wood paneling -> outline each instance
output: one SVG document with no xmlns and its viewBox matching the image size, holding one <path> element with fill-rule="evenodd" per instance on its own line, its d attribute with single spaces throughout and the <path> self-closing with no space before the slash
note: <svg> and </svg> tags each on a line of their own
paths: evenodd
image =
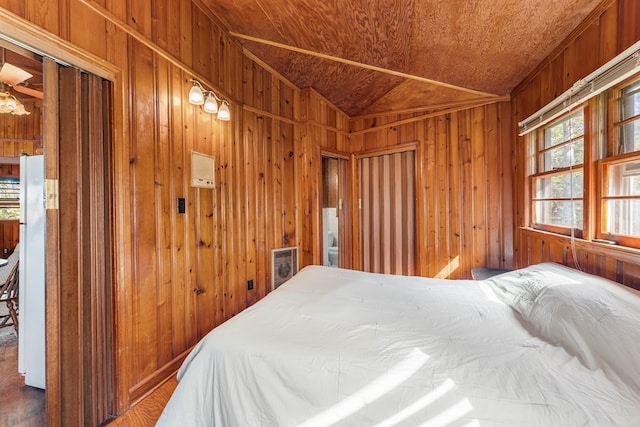
<svg viewBox="0 0 640 427">
<path fill-rule="evenodd" d="M 301 88 L 313 87 L 341 109 L 351 115 L 369 112 L 384 112 L 461 100 L 472 90 L 499 95 L 506 94 L 560 41 L 598 4 L 601 0 L 575 0 L 548 7 L 544 1 L 482 0 L 471 3 L 463 0 L 379 0 L 375 2 L 362 2 L 351 0 L 328 2 L 320 0 L 266 1 L 200 0 L 222 19 L 236 36 L 242 38 L 249 49 Z M 443 86 L 456 89 L 441 91 Z"/>
<path fill-rule="evenodd" d="M 114 248 L 113 253 L 115 292 L 115 386 L 116 412 L 121 412 L 146 394 L 177 368 L 191 346 L 211 329 L 264 296 L 270 290 L 270 249 L 299 244 L 296 221 L 298 184 L 296 167 L 299 91 L 276 74 L 252 60 L 196 4 L 181 2 L 177 10 L 170 1 L 142 2 L 99 2 L 68 0 L 47 3 L 48 13 L 35 13 L 37 1 L 32 0 L 23 8 L 20 3 L 5 5 L 14 12 L 76 46 L 121 69 L 114 79 L 114 109 L 125 114 L 114 116 L 113 175 Z M 232 121 L 223 123 L 185 101 L 193 75 L 231 101 Z M 215 156 L 217 186 L 214 190 L 196 189 L 189 186 L 191 149 Z M 78 419 L 68 415 L 80 399 L 65 399 L 62 418 L 74 425 Z M 179 215 L 175 208 L 177 197 L 186 198 L 187 212 Z M 63 370 L 62 395 L 71 386 L 71 374 Z M 247 291 L 247 279 L 254 279 L 254 290 Z M 327 137 L 327 145 L 335 145 L 336 138 Z M 81 22 L 79 26 L 69 26 L 68 22 Z M 74 356 L 60 362 L 73 362 Z"/>
<path fill-rule="evenodd" d="M 0 223 L 0 250 L 1 252 L 0 257 L 6 259 L 12 252 L 19 240 L 19 220 L 2 220 Z"/>
<path fill-rule="evenodd" d="M 0 157 L 18 157 L 23 154 L 33 155 L 42 153 L 42 102 L 39 100 L 29 102 L 25 101 L 25 108 L 32 114 L 21 116 L 16 116 L 9 114 L 0 114 Z M 2 164 L 0 161 L 0 177 L 19 178 L 19 164 Z"/>
<path fill-rule="evenodd" d="M 405 120 L 418 115 L 381 116 L 352 120 L 351 151 L 361 151 L 397 147 L 403 144 L 417 142 L 415 183 L 416 187 L 416 273 L 427 277 L 469 278 L 471 268 L 481 266 L 508 268 L 513 265 L 511 199 L 511 158 L 512 154 L 510 108 L 509 102 L 502 102 L 413 121 Z M 387 126 L 391 122 L 405 123 L 395 126 Z"/>
<path fill-rule="evenodd" d="M 520 237 L 526 249 L 521 255 L 520 262 L 522 266 L 543 262 L 557 262 L 593 274 L 602 276 L 640 290 L 640 278 L 637 261 L 639 255 L 637 250 L 631 250 L 594 243 L 577 239 L 572 242 L 568 236 L 555 235 L 530 229 L 525 229 L 520 232 Z"/>
<path fill-rule="evenodd" d="M 562 43 L 514 90 L 512 106 L 514 118 L 512 132 L 516 149 L 514 160 L 514 246 L 516 265 L 520 267 L 539 262 L 552 261 L 580 268 L 585 271 L 603 276 L 637 288 L 639 284 L 637 266 L 640 261 L 640 251 L 608 246 L 579 239 L 573 243 L 567 238 L 525 228 L 528 224 L 527 202 L 525 198 L 525 137 L 517 137 L 517 122 L 526 118 L 568 89 L 578 80 L 594 71 L 616 55 L 640 39 L 637 22 L 640 18 L 640 8 L 634 0 L 612 0 L 604 2 Z"/>
<path fill-rule="evenodd" d="M 299 262 L 301 266 L 312 264 L 322 264 L 322 195 L 320 190 L 322 186 L 322 150 L 344 153 L 352 152 L 352 148 L 348 134 L 349 119 L 345 114 L 312 89 L 308 88 L 301 91 L 299 119 L 301 123 L 296 129 L 296 152 L 291 152 L 295 157 L 295 189 L 297 213 L 296 218 L 299 247 Z M 352 208 L 357 196 L 352 192 L 344 201 L 351 205 L 350 212 L 357 212 Z M 350 262 L 341 264 L 347 268 L 351 266 Z"/>
<path fill-rule="evenodd" d="M 42 33 L 52 51 L 94 55 L 92 73 L 107 70 L 113 85 L 113 134 L 111 161 L 114 315 L 114 412 L 123 412 L 174 372 L 197 340 L 210 330 L 266 295 L 270 289 L 270 260 L 272 248 L 298 245 L 300 266 L 321 262 L 321 160 L 323 149 L 348 156 L 351 187 L 346 211 L 357 212 L 357 177 L 354 153 L 372 149 L 390 149 L 406 143 L 416 143 L 416 273 L 427 276 L 468 277 L 473 266 L 511 267 L 511 109 L 503 102 L 420 119 L 413 113 L 374 116 L 354 121 L 311 88 L 300 90 L 236 44 L 208 13 L 199 7 L 199 1 L 174 3 L 168 0 L 140 1 L 30 0 L 3 5 L 37 27 L 55 33 Z M 208 87 L 230 99 L 231 121 L 222 123 L 186 101 L 191 78 L 196 76 Z M 190 153 L 193 149 L 215 157 L 216 189 L 195 189 L 190 186 Z M 70 368 L 81 363 L 68 336 L 59 355 L 63 380 L 58 398 L 76 381 Z M 64 418 L 82 399 L 73 394 L 61 412 L 64 425 L 80 424 L 78 417 Z M 349 254 L 359 253 L 356 223 L 351 229 Z M 186 213 L 176 212 L 176 198 L 186 199 Z M 79 313 L 68 313 L 69 321 L 77 321 Z M 254 280 L 254 290 L 247 290 L 248 279 Z M 65 304 L 78 304 L 73 295 Z M 356 267 L 354 254 L 348 263 Z M 68 171 L 62 163 L 60 173 Z"/>
</svg>

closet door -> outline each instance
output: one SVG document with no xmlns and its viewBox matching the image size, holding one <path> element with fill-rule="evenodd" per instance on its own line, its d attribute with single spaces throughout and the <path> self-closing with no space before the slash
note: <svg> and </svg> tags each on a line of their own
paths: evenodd
<svg viewBox="0 0 640 427">
<path fill-rule="evenodd" d="M 359 189 L 361 265 L 364 271 L 394 274 L 414 275 L 415 270 L 415 159 L 414 150 L 359 159 L 360 183 Z"/>
</svg>

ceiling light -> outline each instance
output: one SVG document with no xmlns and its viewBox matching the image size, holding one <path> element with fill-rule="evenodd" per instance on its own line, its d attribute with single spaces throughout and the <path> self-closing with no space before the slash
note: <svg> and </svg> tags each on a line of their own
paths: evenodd
<svg viewBox="0 0 640 427">
<path fill-rule="evenodd" d="M 218 105 L 215 94 L 212 93 L 214 92 L 208 92 L 208 93 L 205 99 L 203 108 L 205 112 L 212 114 L 214 114 L 218 112 Z"/>
<path fill-rule="evenodd" d="M 229 121 L 230 119 L 230 112 L 227 101 L 222 101 L 222 103 L 217 113 L 217 118 L 222 121 Z"/>
<path fill-rule="evenodd" d="M 193 83 L 189 93 L 189 103 L 196 105 L 202 105 L 204 111 L 210 114 L 217 114 L 217 119 L 224 121 L 230 120 L 230 110 L 228 101 L 220 98 L 212 91 L 205 89 L 200 82 L 194 79 L 190 79 Z"/>
<path fill-rule="evenodd" d="M 27 115 L 31 112 L 26 111 L 23 104 L 11 94 L 6 90 L 0 93 L 0 113 L 9 113 L 15 115 Z"/>
<path fill-rule="evenodd" d="M 17 109 L 17 99 L 11 95 L 9 95 L 6 102 L 6 107 L 9 111 L 13 111 Z"/>
<path fill-rule="evenodd" d="M 31 114 L 30 112 L 26 111 L 24 106 L 22 103 L 18 103 L 16 110 L 12 113 L 15 115 L 27 115 Z"/>
</svg>

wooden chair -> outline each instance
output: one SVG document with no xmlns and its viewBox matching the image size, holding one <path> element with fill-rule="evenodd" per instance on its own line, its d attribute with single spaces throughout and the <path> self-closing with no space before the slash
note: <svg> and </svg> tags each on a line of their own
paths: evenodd
<svg viewBox="0 0 640 427">
<path fill-rule="evenodd" d="M 19 283 L 19 249 L 17 245 L 11 256 L 9 256 L 7 265 L 0 267 L 0 303 L 5 302 L 8 308 L 9 314 L 0 316 L 0 328 L 14 326 L 17 335 L 18 332 L 18 305 Z"/>
</svg>

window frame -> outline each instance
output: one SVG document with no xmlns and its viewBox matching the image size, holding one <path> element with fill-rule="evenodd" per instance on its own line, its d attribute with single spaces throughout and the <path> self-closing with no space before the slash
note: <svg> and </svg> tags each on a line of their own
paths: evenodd
<svg viewBox="0 0 640 427">
<path fill-rule="evenodd" d="M 626 119 L 621 119 L 621 110 L 619 102 L 622 98 L 621 93 L 623 89 L 640 81 L 640 74 L 637 74 L 610 89 L 606 93 L 607 112 L 603 115 L 606 119 L 606 136 L 602 142 L 602 156 L 596 166 L 599 183 L 597 193 L 598 208 L 595 213 L 597 217 L 596 238 L 613 241 L 620 245 L 633 248 L 640 248 L 640 236 L 633 236 L 614 233 L 607 230 L 607 222 L 608 218 L 607 205 L 607 200 L 640 200 L 640 196 L 611 196 L 607 195 L 608 175 L 608 170 L 612 167 L 640 161 L 640 149 L 629 153 L 619 153 L 618 149 L 620 141 L 620 127 L 633 122 L 640 122 L 640 114 Z"/>
<path fill-rule="evenodd" d="M 589 185 L 589 170 L 588 163 L 591 158 L 590 152 L 591 142 L 591 123 L 590 114 L 593 109 L 588 101 L 562 115 L 545 125 L 540 127 L 529 134 L 527 139 L 528 151 L 526 164 L 528 165 L 528 183 L 527 196 L 529 207 L 529 217 L 527 223 L 534 229 L 570 236 L 571 235 L 579 238 L 583 238 L 588 227 Z M 545 148 L 545 132 L 549 128 L 576 115 L 580 111 L 582 111 L 584 131 L 582 135 L 584 156 L 581 164 L 541 171 L 544 160 L 545 154 L 554 149 L 570 144 L 581 137 L 571 137 L 567 140 L 555 145 Z M 536 222 L 536 202 L 545 201 L 561 201 L 559 200 L 576 201 L 582 201 L 582 206 L 583 215 L 582 224 L 573 228 Z M 575 172 L 582 171 L 583 177 L 583 193 L 581 198 L 536 198 L 536 181 L 548 177 Z"/>
<path fill-rule="evenodd" d="M 9 218 L 1 218 L 5 216 L 2 213 L 0 216 L 0 221 L 7 220 L 19 220 L 20 202 L 20 180 L 16 178 L 10 177 L 0 177 L 0 184 L 11 184 L 17 186 L 17 197 L 13 198 L 8 198 L 4 197 L 4 191 L 0 189 L 0 207 L 0 211 L 3 211 L 7 209 L 17 209 L 17 216 Z"/>
</svg>

